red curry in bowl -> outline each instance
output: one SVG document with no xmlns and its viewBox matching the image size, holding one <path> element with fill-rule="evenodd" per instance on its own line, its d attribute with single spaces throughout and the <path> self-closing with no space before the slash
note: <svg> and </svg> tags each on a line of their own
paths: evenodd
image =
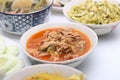
<svg viewBox="0 0 120 80">
<path fill-rule="evenodd" d="M 83 55 L 90 49 L 91 45 L 91 43 L 88 37 L 84 33 L 79 31 L 72 28 L 49 28 L 51 29 L 46 29 L 36 33 L 31 36 L 28 40 L 26 46 L 27 52 L 32 56 L 38 59 L 43 60 L 56 62 L 59 61 L 63 61 L 75 58 Z"/>
</svg>

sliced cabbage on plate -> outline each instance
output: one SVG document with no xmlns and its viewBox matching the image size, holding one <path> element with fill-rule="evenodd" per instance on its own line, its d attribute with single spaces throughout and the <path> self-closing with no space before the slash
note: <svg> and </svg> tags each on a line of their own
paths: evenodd
<svg viewBox="0 0 120 80">
<path fill-rule="evenodd" d="M 9 74 L 23 67 L 24 65 L 23 61 L 15 56 L 14 56 L 7 54 L 2 54 L 4 55 L 0 55 L 0 69 L 4 70 Z"/>
<path fill-rule="evenodd" d="M 14 72 L 23 67 L 25 66 L 23 65 L 25 65 L 23 60 L 18 57 L 19 51 L 19 49 L 17 45 L 11 44 L 7 44 L 5 41 L 4 37 L 2 36 L 0 36 L 0 70 L 1 70 L 5 71 L 7 75 L 8 75 Z"/>
<path fill-rule="evenodd" d="M 7 45 L 6 55 L 7 54 L 11 54 L 9 55 L 17 56 L 19 52 L 19 48 L 15 45 Z"/>
</svg>

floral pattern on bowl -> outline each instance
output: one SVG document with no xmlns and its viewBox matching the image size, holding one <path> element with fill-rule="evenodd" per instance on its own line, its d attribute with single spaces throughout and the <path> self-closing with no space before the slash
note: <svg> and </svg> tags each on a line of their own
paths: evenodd
<svg viewBox="0 0 120 80">
<path fill-rule="evenodd" d="M 0 26 L 4 31 L 15 34 L 21 35 L 22 34 L 29 29 L 35 26 L 43 23 L 48 21 L 50 13 L 51 7 L 53 2 L 54 1 L 50 0 L 51 2 L 49 6 L 42 10 L 36 12 L 25 14 L 9 14 L 0 12 L 0 25 L 2 26 Z"/>
</svg>

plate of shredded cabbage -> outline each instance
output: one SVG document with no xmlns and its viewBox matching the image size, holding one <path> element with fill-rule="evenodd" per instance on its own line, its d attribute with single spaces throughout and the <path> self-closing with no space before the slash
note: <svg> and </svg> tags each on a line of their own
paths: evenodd
<svg viewBox="0 0 120 80">
<path fill-rule="evenodd" d="M 20 48 L 19 44 L 9 39 L 2 36 L 0 36 L 0 79 L 1 80 L 1 78 L 2 78 L 6 75 L 12 74 L 14 72 L 22 68 L 31 64 L 31 63 L 27 61 L 29 61 L 25 56 L 20 49 Z"/>
</svg>

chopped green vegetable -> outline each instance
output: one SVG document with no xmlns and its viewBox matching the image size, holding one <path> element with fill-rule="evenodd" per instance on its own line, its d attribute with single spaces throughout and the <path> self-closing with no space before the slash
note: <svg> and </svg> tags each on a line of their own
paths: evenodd
<svg viewBox="0 0 120 80">
<path fill-rule="evenodd" d="M 70 8 L 70 9 L 67 13 L 68 17 L 71 18 L 71 19 L 81 23 L 90 24 L 109 24 L 120 20 L 120 6 L 117 4 L 116 4 L 109 2 L 109 0 L 98 1 L 90 0 L 85 0 L 85 1 L 81 3 Z"/>
<path fill-rule="evenodd" d="M 17 62 L 17 64 L 6 73 L 9 74 L 16 71 L 17 70 L 23 67 L 24 66 L 24 62 L 20 59 L 18 59 Z"/>
<path fill-rule="evenodd" d="M 48 47 L 47 52 L 51 52 L 49 53 L 54 52 L 56 51 L 56 46 L 54 45 L 52 45 Z"/>
<path fill-rule="evenodd" d="M 47 51 L 47 48 L 39 47 L 38 51 L 39 50 L 44 52 Z"/>
<path fill-rule="evenodd" d="M 10 45 L 8 46 L 7 47 L 6 54 L 8 54 L 12 55 L 17 56 L 19 52 L 19 48 L 15 45 Z"/>
<path fill-rule="evenodd" d="M 4 71 L 8 73 L 6 74 L 9 74 L 23 67 L 24 65 L 23 61 L 21 59 L 17 58 L 18 52 L 19 54 L 19 49 L 17 45 L 7 45 L 5 42 L 4 37 L 0 36 L 0 70 L 4 70 Z M 0 76 L 0 80 L 1 80 L 3 75 L 1 73 Z"/>
<path fill-rule="evenodd" d="M 37 10 L 43 9 L 46 5 L 47 7 L 47 1 L 45 0 L 40 0 L 37 2 L 38 3 L 34 5 L 36 6 L 32 7 Z"/>
<path fill-rule="evenodd" d="M 10 70 L 12 67 L 16 65 L 17 61 L 17 57 L 11 55 L 3 54 L 4 55 L 0 55 L 0 69 L 2 69 L 6 71 Z"/>
</svg>

